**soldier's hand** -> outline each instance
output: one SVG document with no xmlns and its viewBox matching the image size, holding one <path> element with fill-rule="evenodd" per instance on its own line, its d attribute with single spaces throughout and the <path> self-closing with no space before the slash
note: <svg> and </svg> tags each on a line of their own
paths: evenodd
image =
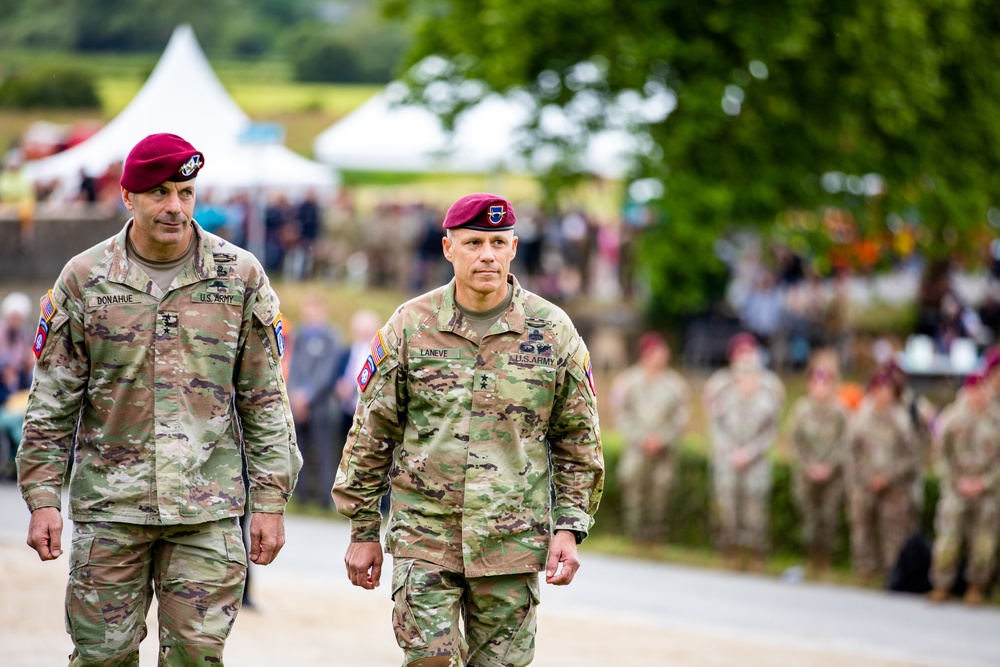
<svg viewBox="0 0 1000 667">
<path fill-rule="evenodd" d="M 274 561 L 285 542 L 285 537 L 283 519 L 283 514 L 273 513 L 252 513 L 249 533 L 251 540 L 249 556 L 251 561 L 258 565 L 267 565 Z"/>
<path fill-rule="evenodd" d="M 548 560 L 546 566 L 546 583 L 554 585 L 569 585 L 573 579 L 580 566 L 575 535 L 571 532 L 566 530 L 557 530 L 551 541 Z"/>
<path fill-rule="evenodd" d="M 348 576 L 352 584 L 366 589 L 371 590 L 379 586 L 383 561 L 383 555 L 380 542 L 351 542 L 345 556 L 345 562 Z"/>
<path fill-rule="evenodd" d="M 57 558 L 62 554 L 61 545 L 61 537 L 63 522 L 60 510 L 54 507 L 42 507 L 33 511 L 30 519 L 27 544 L 36 551 L 42 561 L 53 560 Z"/>
</svg>

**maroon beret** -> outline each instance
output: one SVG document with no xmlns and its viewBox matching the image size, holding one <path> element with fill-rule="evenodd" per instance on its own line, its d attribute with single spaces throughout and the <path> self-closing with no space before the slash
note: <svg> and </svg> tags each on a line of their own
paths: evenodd
<svg viewBox="0 0 1000 667">
<path fill-rule="evenodd" d="M 759 347 L 759 343 L 757 339 L 753 334 L 746 332 L 740 332 L 731 337 L 727 345 L 727 359 L 732 360 L 738 350 L 744 347 L 749 347 L 755 349 Z"/>
<path fill-rule="evenodd" d="M 660 333 L 654 331 L 650 331 L 643 334 L 639 339 L 637 343 L 637 348 L 640 356 L 643 356 L 655 348 L 661 347 L 669 349 L 669 346 L 666 340 Z"/>
<path fill-rule="evenodd" d="M 139 193 L 146 192 L 166 181 L 182 182 L 193 179 L 205 164 L 204 155 L 182 138 L 174 134 L 160 133 L 147 136 L 134 146 L 125 161 L 120 184 L 128 192 Z"/>
<path fill-rule="evenodd" d="M 516 218 L 511 204 L 503 198 L 493 194 L 485 193 L 474 193 L 465 196 L 456 201 L 447 211 L 443 224 L 443 229 L 465 228 L 485 231 L 504 230 L 513 228 Z"/>
</svg>

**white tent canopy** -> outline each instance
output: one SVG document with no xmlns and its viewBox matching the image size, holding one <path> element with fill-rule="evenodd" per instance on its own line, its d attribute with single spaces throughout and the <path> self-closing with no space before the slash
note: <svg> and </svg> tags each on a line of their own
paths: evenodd
<svg viewBox="0 0 1000 667">
<path fill-rule="evenodd" d="M 320 134 L 314 141 L 313 149 L 316 159 L 338 168 L 367 171 L 483 173 L 507 172 L 522 173 L 534 171 L 517 149 L 521 127 L 529 120 L 529 109 L 517 100 L 492 94 L 459 116 L 453 133 L 446 132 L 436 115 L 423 107 L 394 104 L 391 88 L 381 92 Z M 593 173 L 612 178 L 621 176 L 629 169 L 629 154 L 635 150 L 635 141 L 626 131 L 608 130 L 591 137 L 584 164 Z"/>
<path fill-rule="evenodd" d="M 307 159 L 277 143 L 254 143 L 241 140 L 253 123 L 225 90 L 202 51 L 190 25 L 181 25 L 176 28 L 159 62 L 142 88 L 124 110 L 92 137 L 64 152 L 24 165 L 35 182 L 57 180 L 66 185 L 78 183 L 81 170 L 92 175 L 103 173 L 112 162 L 123 160 L 138 141 L 149 134 L 167 132 L 182 136 L 205 155 L 205 166 L 199 174 L 199 186 L 211 188 L 272 187 L 288 188 L 331 187 L 336 183 L 330 167 Z"/>
</svg>

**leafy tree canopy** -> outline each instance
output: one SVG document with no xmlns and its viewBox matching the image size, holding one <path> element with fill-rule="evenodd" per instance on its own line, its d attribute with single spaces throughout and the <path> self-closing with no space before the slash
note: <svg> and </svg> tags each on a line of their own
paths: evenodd
<svg viewBox="0 0 1000 667">
<path fill-rule="evenodd" d="M 665 187 L 659 203 L 664 221 L 642 246 L 647 268 L 653 278 L 654 303 L 677 315 L 704 301 L 717 283 L 719 267 L 706 240 L 735 225 L 773 223 L 784 211 L 833 205 L 855 211 L 861 224 L 882 228 L 890 215 L 919 221 L 926 253 L 944 255 L 982 230 L 989 216 L 1000 221 L 1000 3 L 990 0 L 766 0 L 759 2 L 661 0 L 625 3 L 609 0 L 536 0 L 527 4 L 488 0 L 382 0 L 386 13 L 419 21 L 418 39 L 409 59 L 413 65 L 437 55 L 450 63 L 436 79 L 477 82 L 482 88 L 530 95 L 540 108 L 582 109 L 588 131 L 615 121 L 623 100 L 649 100 L 669 94 L 675 106 L 666 118 L 644 126 L 642 117 L 631 119 L 633 128 L 652 137 L 635 175 L 661 178 Z M 416 96 L 427 100 L 435 81 L 416 76 Z M 441 112 L 452 118 L 464 101 Z"/>
</svg>

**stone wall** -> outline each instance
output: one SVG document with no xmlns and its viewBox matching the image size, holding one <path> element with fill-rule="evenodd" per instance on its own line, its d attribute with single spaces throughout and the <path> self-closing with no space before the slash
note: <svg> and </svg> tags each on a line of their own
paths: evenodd
<svg viewBox="0 0 1000 667">
<path fill-rule="evenodd" d="M 40 282 L 49 283 L 54 281 L 65 264 L 72 257 L 120 231 L 128 217 L 124 213 L 93 209 L 82 209 L 58 213 L 51 213 L 38 216 L 35 221 L 33 242 L 27 247 L 21 247 L 19 221 L 12 213 L 0 213 L 0 282 Z"/>
</svg>

